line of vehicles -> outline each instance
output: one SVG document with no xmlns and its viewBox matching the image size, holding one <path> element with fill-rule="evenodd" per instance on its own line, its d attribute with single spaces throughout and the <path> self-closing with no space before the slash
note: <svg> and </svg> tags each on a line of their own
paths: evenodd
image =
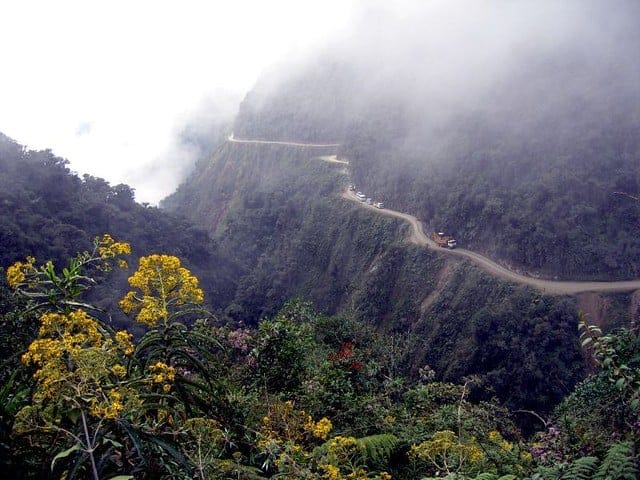
<svg viewBox="0 0 640 480">
<path fill-rule="evenodd" d="M 361 201 L 369 205 L 371 205 L 375 207 L 380 209 L 384 208 L 384 206 L 383 202 L 374 202 L 372 198 L 368 198 L 365 194 L 360 191 L 359 191 L 355 193 L 355 195 Z M 349 185 L 349 190 L 351 191 L 355 191 L 355 187 L 354 183 Z"/>
<path fill-rule="evenodd" d="M 456 239 L 452 235 L 448 235 L 441 231 L 434 231 L 431 236 L 431 239 L 439 246 L 445 248 L 453 249 L 457 247 L 457 243 Z M 374 202 L 372 198 L 368 198 L 363 192 L 357 191 L 355 195 L 359 200 L 380 209 L 384 208 L 383 202 Z M 349 184 L 349 191 L 355 192 L 356 188 L 354 184 Z"/>
</svg>

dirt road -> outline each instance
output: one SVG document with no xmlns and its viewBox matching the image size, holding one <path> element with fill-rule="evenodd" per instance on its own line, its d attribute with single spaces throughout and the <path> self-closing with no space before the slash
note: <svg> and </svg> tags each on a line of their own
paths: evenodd
<svg viewBox="0 0 640 480">
<path fill-rule="evenodd" d="M 279 141 L 257 140 L 243 139 L 239 139 L 235 138 L 233 133 L 228 137 L 228 141 L 235 143 L 254 144 L 281 145 L 286 145 L 291 146 L 319 148 L 328 147 L 337 147 L 341 144 L 326 144 L 304 143 L 295 142 Z"/>
<path fill-rule="evenodd" d="M 353 192 L 345 191 L 342 196 L 378 213 L 402 219 L 408 222 L 411 226 L 410 241 L 448 255 L 468 258 L 490 274 L 511 282 L 528 285 L 549 294 L 568 295 L 586 292 L 618 292 L 640 290 L 640 280 L 603 282 L 587 281 L 583 282 L 575 281 L 557 281 L 534 278 L 514 272 L 479 254 L 469 250 L 459 248 L 452 250 L 440 247 L 424 233 L 421 222 L 414 216 L 404 213 L 387 209 L 379 209 L 360 201 Z M 341 144 L 322 144 L 295 142 L 240 139 L 236 139 L 232 133 L 228 138 L 229 142 L 252 144 L 265 144 L 286 145 L 300 147 L 337 147 Z M 338 160 L 334 154 L 317 157 L 324 161 L 349 165 L 347 160 Z M 344 173 L 348 175 L 346 169 Z"/>
<path fill-rule="evenodd" d="M 359 204 L 378 213 L 402 219 L 408 222 L 411 226 L 410 240 L 414 243 L 433 249 L 445 254 L 468 258 L 489 273 L 505 280 L 520 284 L 527 284 L 548 294 L 567 295 L 588 292 L 614 292 L 631 291 L 640 289 L 640 280 L 604 282 L 587 281 L 583 282 L 573 281 L 557 281 L 534 278 L 514 272 L 475 252 L 459 248 L 452 250 L 440 247 L 424 233 L 421 222 L 415 217 L 405 213 L 387 209 L 380 209 L 362 202 L 353 192 L 347 191 L 343 193 L 343 197 Z"/>
</svg>

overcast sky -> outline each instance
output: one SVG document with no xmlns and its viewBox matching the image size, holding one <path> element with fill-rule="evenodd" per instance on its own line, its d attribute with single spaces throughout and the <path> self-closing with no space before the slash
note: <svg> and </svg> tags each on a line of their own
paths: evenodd
<svg viewBox="0 0 640 480">
<path fill-rule="evenodd" d="M 55 154 L 70 160 L 72 170 L 105 178 L 113 184 L 127 183 L 135 188 L 137 200 L 155 203 L 176 187 L 170 179 L 148 175 L 149 166 L 165 158 L 185 120 L 207 99 L 225 92 L 238 99 L 248 91 L 264 69 L 288 56 L 304 51 L 347 29 L 357 0 L 224 0 L 136 1 L 3 0 L 0 4 L 0 131 L 32 149 L 51 148 Z"/>
</svg>

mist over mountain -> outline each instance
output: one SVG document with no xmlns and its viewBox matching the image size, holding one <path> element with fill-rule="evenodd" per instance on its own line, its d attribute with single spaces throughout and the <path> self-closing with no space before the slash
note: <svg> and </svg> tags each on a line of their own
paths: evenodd
<svg viewBox="0 0 640 480">
<path fill-rule="evenodd" d="M 356 184 L 400 209 L 414 213 L 430 227 L 450 230 L 466 245 L 536 274 L 572 278 L 632 278 L 638 276 L 640 213 L 636 204 L 623 196 L 640 192 L 640 173 L 637 160 L 640 149 L 640 65 L 632 60 L 640 45 L 640 33 L 636 27 L 640 6 L 635 2 L 554 2 L 436 2 L 425 4 L 409 2 L 404 10 L 379 5 L 364 12 L 361 21 L 348 38 L 342 38 L 312 58 L 290 64 L 271 72 L 245 97 L 233 127 L 237 137 L 343 143 L 339 152 L 350 160 Z"/>
</svg>

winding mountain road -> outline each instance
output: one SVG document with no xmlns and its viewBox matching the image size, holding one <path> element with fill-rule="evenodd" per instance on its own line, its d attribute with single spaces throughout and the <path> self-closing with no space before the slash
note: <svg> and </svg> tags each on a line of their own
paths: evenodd
<svg viewBox="0 0 640 480">
<path fill-rule="evenodd" d="M 424 233 L 421 222 L 414 216 L 404 213 L 388 209 L 379 209 L 363 202 L 352 192 L 346 191 L 341 195 L 347 199 L 358 203 L 364 207 L 385 215 L 403 219 L 411 225 L 411 233 L 410 240 L 415 243 L 440 252 L 446 254 L 468 258 L 489 273 L 505 280 L 520 284 L 526 284 L 549 294 L 568 295 L 586 292 L 617 292 L 632 291 L 640 289 L 640 280 L 603 282 L 589 281 L 562 281 L 548 280 L 530 277 L 514 272 L 475 252 L 461 248 L 457 248 L 452 250 L 440 247 Z"/>
<path fill-rule="evenodd" d="M 548 280 L 530 277 L 510 270 L 484 256 L 472 251 L 460 248 L 452 250 L 440 247 L 424 233 L 421 222 L 415 216 L 385 208 L 380 209 L 361 201 L 353 192 L 346 190 L 341 196 L 346 199 L 355 202 L 363 207 L 381 214 L 402 219 L 408 222 L 411 227 L 410 241 L 445 254 L 467 258 L 492 275 L 514 283 L 528 285 L 549 294 L 560 295 L 569 295 L 587 292 L 619 292 L 640 290 L 640 280 L 601 282 L 603 281 L 562 281 Z M 236 139 L 232 133 L 228 138 L 230 142 L 238 143 L 287 145 L 299 147 L 337 147 L 341 144 L 322 144 L 258 140 Z M 348 160 L 338 160 L 335 155 L 318 156 L 320 160 L 348 165 Z"/>
<path fill-rule="evenodd" d="M 282 141 L 253 140 L 249 139 L 239 139 L 235 138 L 233 133 L 231 133 L 228 138 L 228 141 L 235 143 L 252 144 L 280 145 L 294 146 L 299 147 L 309 147 L 316 148 L 333 147 L 337 147 L 341 144 L 323 144 L 305 143 Z"/>
</svg>

